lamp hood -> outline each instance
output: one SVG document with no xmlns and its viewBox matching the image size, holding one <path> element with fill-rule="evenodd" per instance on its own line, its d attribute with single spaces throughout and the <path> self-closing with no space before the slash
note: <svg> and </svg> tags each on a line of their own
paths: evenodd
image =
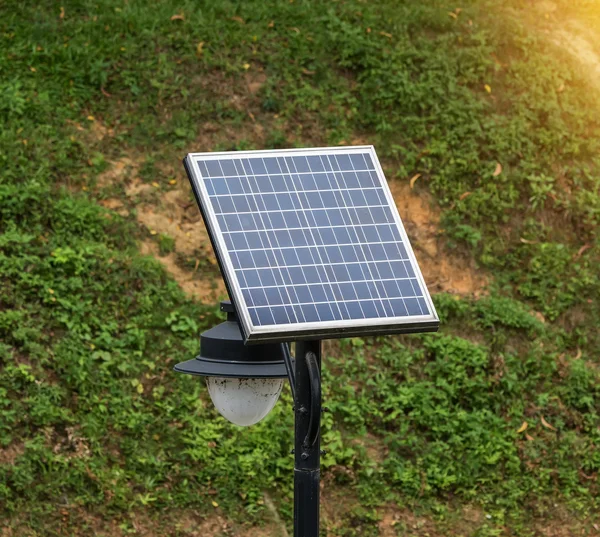
<svg viewBox="0 0 600 537">
<path fill-rule="evenodd" d="M 287 372 L 284 360 L 282 345 L 277 343 L 250 345 L 245 345 L 235 312 L 231 302 L 221 302 L 221 310 L 227 312 L 227 320 L 220 324 L 202 333 L 200 337 L 200 355 L 193 359 L 175 365 L 174 370 L 178 372 L 211 377 L 260 378 L 287 378 Z"/>
</svg>

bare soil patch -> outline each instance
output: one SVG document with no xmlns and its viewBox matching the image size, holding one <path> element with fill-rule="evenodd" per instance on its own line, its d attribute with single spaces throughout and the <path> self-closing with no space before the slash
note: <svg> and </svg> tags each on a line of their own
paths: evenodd
<svg viewBox="0 0 600 537">
<path fill-rule="evenodd" d="M 353 442 L 365 448 L 366 453 L 371 460 L 379 464 L 383 463 L 387 459 L 389 452 L 389 447 L 382 443 L 382 439 L 369 432 L 367 434 L 359 438 L 354 439 Z"/>
<path fill-rule="evenodd" d="M 473 258 L 466 258 L 449 251 L 439 229 L 440 213 L 429 194 L 422 191 L 417 192 L 411 188 L 407 181 L 394 180 L 389 182 L 390 188 L 414 250 L 426 283 L 432 292 L 447 292 L 462 295 L 481 296 L 488 282 L 486 276 L 477 270 Z"/>
<path fill-rule="evenodd" d="M 78 131 L 78 137 L 88 144 L 92 145 L 101 141 L 108 137 L 111 138 L 115 135 L 114 129 L 108 127 L 92 116 L 89 116 L 88 123 L 85 127 L 80 122 L 68 121 L 69 125 Z"/>
<path fill-rule="evenodd" d="M 444 537 L 448 534 L 439 530 L 433 520 L 427 517 L 418 516 L 407 509 L 400 509 L 394 506 L 384 508 L 380 512 L 380 520 L 378 527 L 380 537 L 396 537 L 399 535 L 410 535 L 414 537 Z M 454 534 L 459 536 L 462 532 Z"/>
<path fill-rule="evenodd" d="M 342 529 L 346 526 L 348 514 L 358 505 L 359 501 L 350 491 L 337 487 L 332 483 L 328 483 L 326 479 L 321 481 L 321 500 L 320 504 L 321 520 L 321 531 L 325 530 L 327 537 L 334 537 L 340 534 Z"/>
<path fill-rule="evenodd" d="M 586 72 L 591 82 L 600 90 L 600 51 L 596 48 L 600 35 L 595 35 L 592 31 L 579 21 L 572 20 L 567 22 L 563 28 L 557 28 L 552 31 L 553 35 L 553 40 L 562 48 L 571 54 L 574 59 L 582 65 Z"/>
<path fill-rule="evenodd" d="M 16 460 L 24 453 L 25 449 L 25 445 L 20 442 L 14 442 L 5 448 L 0 448 L 0 464 L 7 465 L 11 465 L 15 464 Z"/>
<path fill-rule="evenodd" d="M 199 250 L 201 255 L 209 258 L 212 264 L 216 263 L 208 235 L 195 202 L 191 200 L 191 190 L 186 181 L 177 189 L 159 194 L 157 203 L 138 206 L 137 219 L 152 232 L 165 234 L 173 238 L 176 244 L 176 251 L 192 257 Z"/>
<path fill-rule="evenodd" d="M 127 209 L 122 201 L 116 198 L 108 198 L 110 199 L 100 200 L 99 203 L 106 208 L 114 211 L 122 216 L 126 216 L 129 214 L 129 210 Z"/>
<path fill-rule="evenodd" d="M 269 524 L 264 526 L 255 526 L 235 534 L 236 536 L 243 537 L 288 537 L 288 532 L 282 533 L 281 528 L 273 524 Z"/>
<path fill-rule="evenodd" d="M 140 250 L 142 254 L 154 256 L 175 280 L 186 294 L 199 300 L 206 303 L 213 303 L 226 296 L 226 290 L 221 279 L 212 278 L 208 279 L 197 276 L 194 272 L 181 268 L 177 259 L 176 254 L 172 253 L 165 256 L 159 255 L 159 249 L 155 242 L 147 240 L 140 244 Z"/>
<path fill-rule="evenodd" d="M 165 256 L 160 256 L 158 247 L 155 242 L 149 240 L 142 243 L 142 252 L 156 257 L 179 284 L 186 293 L 204 302 L 214 302 L 227 295 L 221 277 L 215 278 L 214 271 L 198 270 L 198 266 L 216 266 L 217 262 L 207 232 L 196 204 L 192 199 L 191 188 L 186 180 L 179 180 L 175 189 L 159 194 L 157 202 L 153 204 L 145 203 L 138 205 L 137 218 L 153 235 L 166 235 L 174 240 L 175 248 L 173 252 Z M 187 259 L 195 259 L 195 269 L 184 268 L 179 261 L 182 256 Z"/>
<path fill-rule="evenodd" d="M 140 247 L 142 253 L 156 257 L 187 294 L 203 302 L 214 302 L 226 296 L 226 291 L 221 278 L 214 278 L 214 272 L 197 267 L 216 266 L 216 260 L 203 222 L 192 196 L 190 185 L 181 172 L 174 181 L 175 185 L 168 185 L 169 190 L 165 190 L 165 177 L 174 177 L 165 175 L 160 182 L 144 183 L 138 174 L 143 160 L 138 156 L 129 155 L 112 162 L 110 167 L 98 177 L 97 184 L 100 188 L 121 187 L 125 194 L 123 198 L 109 198 L 98 201 L 101 205 L 124 216 L 128 215 L 131 207 L 135 207 L 137 221 L 147 228 L 149 235 L 157 237 L 166 236 L 174 240 L 174 251 L 162 257 L 156 240 L 150 239 L 143 241 Z M 186 268 L 181 259 L 190 261 L 196 268 Z"/>
<path fill-rule="evenodd" d="M 269 530 L 270 533 L 264 533 L 264 535 L 268 535 L 274 537 L 290 537 L 285 524 L 281 519 L 279 513 L 275 504 L 273 500 L 270 495 L 266 492 L 263 493 L 264 503 L 266 508 L 269 513 L 272 520 Z"/>
<path fill-rule="evenodd" d="M 128 179 L 137 175 L 141 161 L 129 156 L 125 156 L 113 162 L 111 162 L 109 168 L 98 176 L 97 181 L 97 185 L 100 187 L 105 187 L 117 183 L 121 183 Z"/>
</svg>

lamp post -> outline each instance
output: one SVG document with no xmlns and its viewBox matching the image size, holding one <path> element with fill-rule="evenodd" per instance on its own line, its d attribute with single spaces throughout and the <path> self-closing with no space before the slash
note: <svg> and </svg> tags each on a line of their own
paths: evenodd
<svg viewBox="0 0 600 537">
<path fill-rule="evenodd" d="M 202 334 L 200 357 L 176 366 L 177 371 L 207 376 L 210 395 L 221 413 L 236 424 L 249 425 L 262 419 L 276 403 L 286 375 L 290 381 L 295 411 L 294 537 L 319 537 L 319 488 L 321 393 L 321 339 L 369 335 L 429 332 L 438 330 L 439 320 L 373 146 L 356 146 L 348 147 L 204 153 L 189 153 L 183 161 L 229 293 L 237 310 L 225 302 L 221 309 L 228 312 L 228 321 Z M 296 360 L 290 356 L 289 340 L 296 341 Z"/>
<path fill-rule="evenodd" d="M 319 340 L 296 342 L 296 360 L 291 357 L 288 343 L 273 343 L 253 345 L 244 345 L 235 310 L 230 301 L 221 302 L 220 310 L 227 313 L 227 320 L 200 335 L 200 355 L 194 359 L 177 364 L 173 369 L 178 372 L 206 377 L 209 394 L 218 411 L 227 419 L 237 425 L 248 426 L 259 422 L 271 411 L 278 399 L 283 386 L 284 378 L 288 378 L 294 401 L 295 422 L 294 515 L 294 537 L 319 537 L 320 430 L 321 404 L 321 352 Z"/>
</svg>

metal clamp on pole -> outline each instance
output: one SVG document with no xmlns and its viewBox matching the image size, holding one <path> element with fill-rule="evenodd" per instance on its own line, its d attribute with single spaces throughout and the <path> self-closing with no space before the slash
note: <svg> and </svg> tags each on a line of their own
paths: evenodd
<svg viewBox="0 0 600 537">
<path fill-rule="evenodd" d="M 292 399 L 295 405 L 296 399 L 295 390 L 296 386 L 295 373 L 295 366 L 294 359 L 291 354 L 290 347 L 288 343 L 281 343 L 281 347 L 283 356 L 287 371 L 289 383 L 292 395 Z"/>
<path fill-rule="evenodd" d="M 313 448 L 320 434 L 321 398 L 321 382 L 318 359 L 314 352 L 310 351 L 306 353 L 305 358 L 310 384 L 310 402 L 308 432 L 303 442 L 303 449 L 307 451 Z"/>
</svg>

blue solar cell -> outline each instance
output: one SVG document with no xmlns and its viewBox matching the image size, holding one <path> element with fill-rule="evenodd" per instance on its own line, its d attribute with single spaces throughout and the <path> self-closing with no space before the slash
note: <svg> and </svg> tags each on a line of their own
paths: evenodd
<svg viewBox="0 0 600 537">
<path fill-rule="evenodd" d="M 322 173 L 316 173 L 312 174 L 317 190 L 322 192 L 324 196 L 324 194 L 329 190 L 333 188 L 332 182 L 330 179 L 330 174 L 324 172 Z"/>
<path fill-rule="evenodd" d="M 353 170 L 354 168 L 350 159 L 349 155 L 344 154 L 340 154 L 335 156 L 334 159 L 337 163 L 339 167 L 340 170 L 345 171 Z"/>
<path fill-rule="evenodd" d="M 301 313 L 300 313 L 305 322 L 317 322 L 320 320 L 316 309 L 315 305 L 308 303 L 310 304 L 305 304 L 299 305 L 299 309 Z"/>
<path fill-rule="evenodd" d="M 353 300 L 357 298 L 357 294 L 353 283 L 340 283 L 338 286 L 339 291 L 339 295 L 338 300 L 348 301 L 349 300 Z"/>
<path fill-rule="evenodd" d="M 326 215 L 330 226 L 338 226 L 347 225 L 347 219 L 348 209 L 344 208 L 339 209 L 330 209 L 326 211 Z"/>
<path fill-rule="evenodd" d="M 295 265 L 299 265 L 301 264 L 299 260 L 297 252 L 294 248 L 286 248 L 281 250 L 281 253 L 283 257 L 283 264 L 286 266 Z"/>
<path fill-rule="evenodd" d="M 325 171 L 325 167 L 323 163 L 323 161 L 320 156 L 308 156 L 307 159 L 307 163 L 308 161 L 310 171 L 315 172 Z"/>
<path fill-rule="evenodd" d="M 262 287 L 262 285 L 268 285 L 260 275 L 261 271 L 249 270 L 236 270 L 239 279 L 244 278 L 244 283 L 240 282 L 242 288 Z"/>
<path fill-rule="evenodd" d="M 277 208 L 283 211 L 287 211 L 294 210 L 294 212 L 297 208 L 294 203 L 289 193 L 280 193 L 275 194 L 275 201 L 276 199 Z"/>
<path fill-rule="evenodd" d="M 294 285 L 307 283 L 304 271 L 301 267 L 290 267 L 287 269 L 288 275 L 288 279 L 290 284 Z"/>
<path fill-rule="evenodd" d="M 398 299 L 394 300 L 390 300 L 390 304 L 393 311 L 394 315 L 399 316 L 406 316 L 408 315 L 408 311 L 406 307 L 405 302 L 403 299 Z"/>
<path fill-rule="evenodd" d="M 423 314 L 427 315 L 430 314 L 430 311 L 423 297 L 419 297 L 418 296 L 417 301 L 421 310 Z"/>
<path fill-rule="evenodd" d="M 224 159 L 219 161 L 220 168 L 220 172 L 225 176 L 230 176 L 239 175 L 234 161 L 230 159 Z"/>
<path fill-rule="evenodd" d="M 222 177 L 223 173 L 220 164 L 218 160 L 209 160 L 204 163 L 204 165 L 207 169 L 207 176 L 212 177 Z"/>
<path fill-rule="evenodd" d="M 350 241 L 350 236 L 348 230 L 344 227 L 340 227 L 338 228 L 334 228 L 333 231 L 334 237 L 336 242 L 334 244 L 340 245 L 344 244 L 348 244 Z"/>
<path fill-rule="evenodd" d="M 241 161 L 244 171 L 247 175 L 257 175 L 268 174 L 266 169 L 262 158 L 257 158 L 247 159 L 241 159 Z"/>
<path fill-rule="evenodd" d="M 274 318 L 275 324 L 287 324 L 291 322 L 290 318 L 287 313 L 286 308 L 282 306 L 278 307 L 277 306 L 272 308 L 272 313 Z"/>
<path fill-rule="evenodd" d="M 360 273 L 358 274 L 359 278 L 353 278 L 351 272 L 350 267 L 358 267 L 358 265 L 356 264 L 347 265 L 343 263 L 331 266 L 330 269 L 333 274 L 335 281 L 340 282 L 352 281 L 360 278 Z"/>
<path fill-rule="evenodd" d="M 315 229 L 327 229 L 327 227 L 331 225 L 328 218 L 328 213 L 326 210 L 317 209 L 313 210 L 307 211 L 311 219 L 314 220 L 314 225 Z"/>
<path fill-rule="evenodd" d="M 361 303 L 358 301 L 351 301 L 346 303 L 345 303 L 348 313 L 350 319 L 366 318 L 363 311 L 361 307 Z"/>
<path fill-rule="evenodd" d="M 274 318 L 272 314 L 272 308 L 266 307 L 261 308 L 255 308 L 254 310 L 256 314 L 256 318 L 257 320 L 253 323 L 259 326 L 274 324 Z M 250 312 L 251 314 L 254 308 L 250 308 Z"/>
<path fill-rule="evenodd" d="M 355 172 L 356 180 L 360 188 L 376 188 L 379 186 L 377 182 L 377 176 L 370 172 L 364 171 L 362 172 Z"/>
<path fill-rule="evenodd" d="M 318 255 L 318 251 L 312 248 L 306 247 L 298 248 L 296 251 L 297 256 L 299 265 L 303 265 L 313 264 L 321 259 Z"/>
<path fill-rule="evenodd" d="M 340 272 L 341 279 L 338 281 L 360 281 L 365 280 L 365 269 L 368 275 L 368 267 L 360 263 L 352 263 L 350 264 L 344 265 L 334 268 Z"/>
<path fill-rule="evenodd" d="M 250 333 L 254 327 L 302 325 L 306 323 L 355 322 L 380 319 L 383 325 L 391 318 L 399 325 L 408 316 L 428 317 L 432 325 L 437 323 L 427 290 L 416 275 L 414 256 L 407 250 L 405 236 L 398 219 L 370 150 L 333 149 L 303 154 L 292 151 L 281 154 L 253 152 L 229 153 L 224 156 L 192 155 L 198 171 L 189 175 L 204 212 L 216 223 L 208 228 L 217 243 L 222 245 L 220 261 L 227 279 L 235 282 L 231 290 L 248 312 Z"/>
<path fill-rule="evenodd" d="M 266 306 L 270 305 L 269 299 L 266 292 L 270 289 L 253 288 L 249 290 L 253 306 Z"/>
<path fill-rule="evenodd" d="M 265 289 L 265 293 L 267 300 L 268 305 L 283 305 L 285 301 L 279 288 L 275 287 L 269 287 Z"/>
<path fill-rule="evenodd" d="M 423 313 L 420 307 L 418 300 L 415 298 L 405 298 L 404 301 L 409 315 L 422 315 Z"/>
<path fill-rule="evenodd" d="M 232 250 L 239 250 L 248 249 L 248 244 L 246 238 L 246 234 L 239 233 L 229 234 L 228 237 L 232 244 Z"/>
<path fill-rule="evenodd" d="M 340 249 L 341 254 L 344 261 L 346 263 L 358 262 L 358 256 L 355 247 L 351 245 L 347 245 L 345 246 L 341 246 Z"/>
<path fill-rule="evenodd" d="M 263 159 L 264 163 L 266 169 L 269 174 L 280 174 L 282 171 L 280 166 L 276 158 L 274 157 L 269 157 L 271 158 L 267 158 Z"/>
<path fill-rule="evenodd" d="M 289 229 L 299 228 L 303 227 L 302 222 L 298 213 L 296 212 L 286 212 L 285 216 L 287 225 Z"/>
<path fill-rule="evenodd" d="M 300 229 L 292 229 L 289 231 L 289 235 L 294 246 L 298 247 L 309 246 L 308 238 L 306 232 Z"/>
<path fill-rule="evenodd" d="M 352 189 L 361 188 L 361 182 L 359 177 L 356 172 L 352 171 L 337 173 L 332 174 L 332 182 L 337 189 L 341 188 Z"/>
<path fill-rule="evenodd" d="M 319 316 L 319 321 L 330 321 L 335 319 L 335 317 L 330 303 L 320 303 L 320 304 L 316 304 L 317 312 Z"/>
<path fill-rule="evenodd" d="M 380 311 L 378 308 L 378 304 L 374 301 L 364 301 L 361 305 L 364 317 L 367 318 L 380 317 Z"/>
<path fill-rule="evenodd" d="M 306 157 L 286 157 L 285 159 L 286 169 L 294 173 L 302 173 L 309 172 L 310 168 Z"/>
<path fill-rule="evenodd" d="M 368 168 L 372 168 L 372 162 L 370 167 L 365 160 L 365 156 L 369 156 L 364 154 L 353 154 L 349 156 L 353 170 L 363 170 Z"/>
<path fill-rule="evenodd" d="M 244 194 L 244 188 L 241 179 L 238 177 L 227 177 L 226 180 L 228 190 L 230 194 Z"/>
<path fill-rule="evenodd" d="M 382 199 L 380 195 L 380 191 L 377 189 L 370 188 L 360 191 L 364 199 L 360 205 L 365 205 L 369 206 L 380 205 L 386 202 Z"/>
</svg>

